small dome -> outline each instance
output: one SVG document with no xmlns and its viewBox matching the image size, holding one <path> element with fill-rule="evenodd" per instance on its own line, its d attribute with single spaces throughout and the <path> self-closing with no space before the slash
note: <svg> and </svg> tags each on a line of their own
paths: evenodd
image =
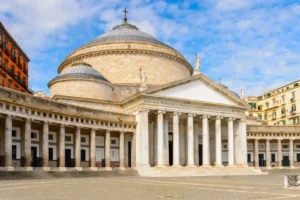
<svg viewBox="0 0 300 200">
<path fill-rule="evenodd" d="M 67 78 L 91 78 L 104 81 L 110 83 L 105 77 L 96 70 L 91 67 L 92 66 L 82 61 L 80 61 L 73 64 L 72 67 L 65 69 L 56 77 L 49 82 L 49 84 L 54 81 Z"/>
<path fill-rule="evenodd" d="M 152 36 L 146 33 L 139 30 L 136 26 L 131 24 L 126 21 L 125 20 L 122 24 L 115 26 L 112 30 L 101 35 L 90 42 L 84 45 L 83 47 L 97 44 L 111 43 L 130 42 L 139 42 L 162 45 L 169 48 L 173 48 L 166 44 L 156 39 Z"/>
</svg>

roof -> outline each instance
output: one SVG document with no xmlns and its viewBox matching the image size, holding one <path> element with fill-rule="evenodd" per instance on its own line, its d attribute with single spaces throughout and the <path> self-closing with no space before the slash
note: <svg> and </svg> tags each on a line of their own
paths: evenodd
<svg viewBox="0 0 300 200">
<path fill-rule="evenodd" d="M 23 55 L 28 61 L 29 62 L 30 60 L 26 54 L 14 39 L 7 30 L 1 22 L 0 23 L 0 27 L 4 32 L 5 34 L 16 47 Z"/>
<path fill-rule="evenodd" d="M 116 26 L 110 31 L 103 34 L 91 41 L 84 45 L 83 46 L 83 47 L 92 45 L 108 43 L 130 42 L 141 42 L 160 45 L 173 49 L 173 48 L 162 42 L 156 39 L 152 36 L 146 33 L 139 30 L 136 26 L 131 24 L 126 21 L 123 22 L 123 23 Z"/>
<path fill-rule="evenodd" d="M 89 64 L 80 62 L 72 65 L 72 67 L 66 69 L 61 72 L 60 74 L 50 81 L 48 85 L 52 82 L 57 80 L 69 78 L 91 78 L 104 81 L 110 83 L 105 77 L 96 70 L 92 68 Z"/>
</svg>

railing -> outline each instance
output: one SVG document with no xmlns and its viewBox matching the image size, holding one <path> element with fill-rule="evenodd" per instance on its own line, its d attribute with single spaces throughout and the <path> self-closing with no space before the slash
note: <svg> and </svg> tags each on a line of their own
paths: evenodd
<svg viewBox="0 0 300 200">
<path fill-rule="evenodd" d="M 296 110 L 293 110 L 291 111 L 290 112 L 291 115 L 296 114 Z"/>
<path fill-rule="evenodd" d="M 291 98 L 291 100 L 290 98 L 291 102 L 295 102 L 295 98 Z"/>
</svg>

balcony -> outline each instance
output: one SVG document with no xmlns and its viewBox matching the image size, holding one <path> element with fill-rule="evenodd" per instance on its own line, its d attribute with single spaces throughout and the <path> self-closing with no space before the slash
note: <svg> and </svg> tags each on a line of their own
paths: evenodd
<svg viewBox="0 0 300 200">
<path fill-rule="evenodd" d="M 291 100 L 290 98 L 291 102 L 295 102 L 295 98 L 291 98 Z"/>
<path fill-rule="evenodd" d="M 292 115 L 295 115 L 296 114 L 296 110 L 294 110 L 290 111 L 291 116 Z"/>
<path fill-rule="evenodd" d="M 281 116 L 282 117 L 286 117 L 286 113 L 282 113 Z"/>
<path fill-rule="evenodd" d="M 12 56 L 11 60 L 12 58 L 12 62 L 13 60 L 16 64 L 16 57 L 14 56 Z"/>
<path fill-rule="evenodd" d="M 272 116 L 271 120 L 272 118 L 272 120 L 276 120 L 276 116 Z"/>
</svg>

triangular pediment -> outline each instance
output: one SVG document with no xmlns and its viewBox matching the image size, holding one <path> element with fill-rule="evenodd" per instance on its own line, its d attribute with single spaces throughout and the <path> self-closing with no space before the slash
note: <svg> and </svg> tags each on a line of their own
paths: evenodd
<svg viewBox="0 0 300 200">
<path fill-rule="evenodd" d="M 196 77 L 192 77 L 188 79 L 185 79 L 164 85 L 145 92 L 149 95 L 165 97 L 175 99 L 181 99 L 211 103 L 227 105 L 232 106 L 242 106 L 244 107 L 248 105 L 242 100 L 233 92 L 229 90 L 225 87 L 214 82 L 208 78 L 203 75 L 197 75 Z"/>
</svg>

